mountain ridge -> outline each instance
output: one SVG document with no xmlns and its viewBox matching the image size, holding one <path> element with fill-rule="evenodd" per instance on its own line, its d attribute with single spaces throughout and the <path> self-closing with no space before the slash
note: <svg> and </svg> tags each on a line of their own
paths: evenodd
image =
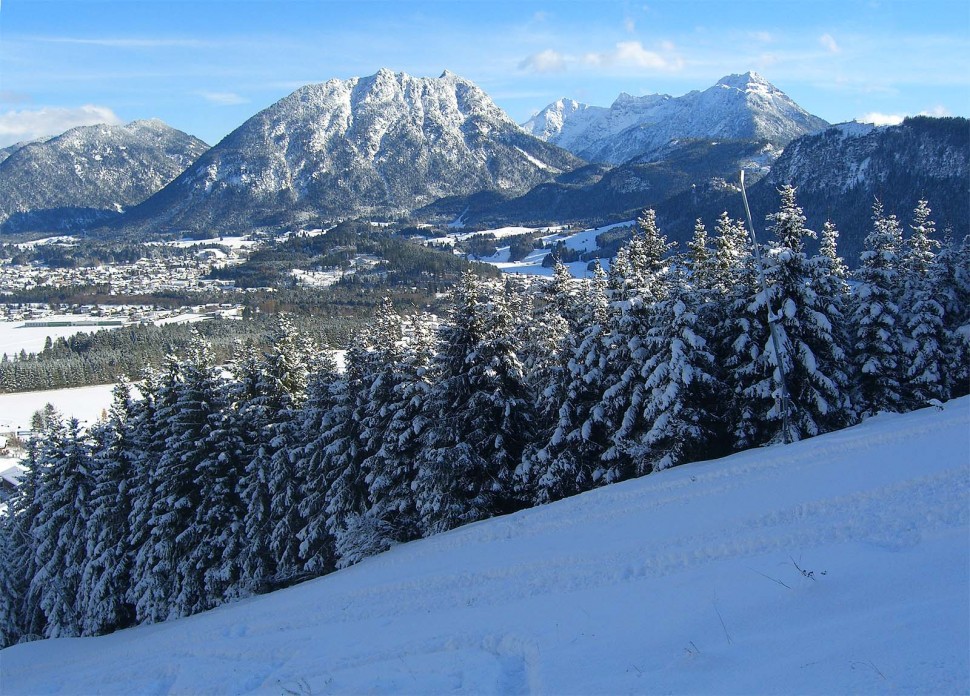
<svg viewBox="0 0 970 696">
<path fill-rule="evenodd" d="M 206 143 L 155 119 L 145 119 L 119 125 L 100 124 L 73 128 L 57 136 L 12 146 L 12 150 L 0 163 L 0 230 L 13 232 L 37 229 L 72 231 L 118 216 L 124 210 L 141 202 L 170 182 L 209 147 Z"/>
<path fill-rule="evenodd" d="M 227 229 L 242 226 L 298 225 L 318 218 L 337 219 L 362 215 L 396 215 L 448 195 L 494 190 L 523 193 L 533 186 L 583 164 L 576 156 L 527 134 L 476 85 L 446 70 L 439 78 L 421 78 L 382 69 L 373 75 L 304 86 L 248 119 L 163 190 L 133 211 L 127 222 L 150 227 Z"/>
<path fill-rule="evenodd" d="M 665 146 L 678 139 L 721 138 L 736 140 L 765 140 L 780 149 L 796 137 L 824 128 L 828 123 L 804 110 L 779 89 L 755 72 L 724 76 L 713 86 L 702 91 L 694 90 L 680 97 L 658 94 L 635 97 L 623 92 L 609 108 L 591 106 L 568 99 L 559 99 L 522 125 L 527 131 L 566 148 L 588 161 L 619 164 L 635 157 L 642 159 L 655 158 Z"/>
</svg>

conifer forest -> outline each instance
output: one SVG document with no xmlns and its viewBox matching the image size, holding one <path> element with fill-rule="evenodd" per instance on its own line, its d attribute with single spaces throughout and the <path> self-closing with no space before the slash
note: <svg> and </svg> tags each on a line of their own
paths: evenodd
<svg viewBox="0 0 970 696">
<path fill-rule="evenodd" d="M 223 363 L 200 334 L 186 352 L 118 385 L 107 417 L 88 430 L 50 410 L 40 415 L 40 435 L 29 443 L 24 479 L 0 524 L 0 647 L 35 638 L 98 635 L 133 625 L 166 621 L 331 572 L 404 542 L 686 463 L 838 430 L 882 411 L 905 412 L 970 392 L 970 244 L 935 228 L 929 204 L 922 200 L 909 220 L 899 220 L 876 203 L 858 268 L 851 273 L 837 251 L 838 231 L 831 222 L 811 232 L 791 186 L 785 186 L 761 247 L 764 287 L 747 228 L 724 213 L 716 221 L 699 221 L 685 250 L 668 243 L 651 209 L 641 214 L 633 238 L 618 251 L 607 272 L 596 266 L 588 279 L 574 280 L 560 262 L 550 279 L 482 278 L 468 271 L 452 291 L 448 316 L 401 316 L 385 301 L 367 329 L 354 336 L 342 370 L 281 314 L 270 348 L 251 348 Z M 805 239 L 817 237 L 818 253 L 808 254 Z"/>
</svg>

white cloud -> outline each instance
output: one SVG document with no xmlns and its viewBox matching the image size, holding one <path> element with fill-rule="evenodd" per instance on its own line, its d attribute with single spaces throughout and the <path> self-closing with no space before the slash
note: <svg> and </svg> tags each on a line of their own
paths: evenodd
<svg viewBox="0 0 970 696">
<path fill-rule="evenodd" d="M 906 115 L 894 114 L 885 114 L 877 112 L 871 112 L 854 119 L 862 123 L 869 123 L 878 126 L 896 125 L 901 124 Z"/>
<path fill-rule="evenodd" d="M 864 123 L 870 123 L 878 126 L 897 125 L 901 123 L 905 118 L 912 114 L 885 114 L 878 112 L 871 112 L 856 118 L 856 121 Z M 943 117 L 950 116 L 953 114 L 944 106 L 938 105 L 932 108 L 918 112 L 918 116 Z"/>
<path fill-rule="evenodd" d="M 232 92 L 222 92 L 200 91 L 196 93 L 207 101 L 214 104 L 228 106 L 244 104 L 248 103 L 249 99 Z"/>
<path fill-rule="evenodd" d="M 636 25 L 635 20 L 629 17 L 625 17 L 623 21 L 624 29 L 629 33 L 635 33 L 636 29 Z"/>
<path fill-rule="evenodd" d="M 562 72 L 566 66 L 566 61 L 563 55 L 552 49 L 547 49 L 538 53 L 529 56 L 519 63 L 519 69 L 540 73 Z"/>
<path fill-rule="evenodd" d="M 952 116 L 952 112 L 946 106 L 938 105 L 930 109 L 919 112 L 920 116 L 945 117 Z"/>
<path fill-rule="evenodd" d="M 827 50 L 831 53 L 839 53 L 841 49 L 835 39 L 831 34 L 826 33 L 819 37 L 819 43 Z"/>
<path fill-rule="evenodd" d="M 85 105 L 77 108 L 55 107 L 47 107 L 35 110 L 10 110 L 0 114 L 0 148 L 17 142 L 58 135 L 73 127 L 92 125 L 103 123 L 111 125 L 117 125 L 122 123 L 121 119 L 108 107 L 93 105 Z"/>
<path fill-rule="evenodd" d="M 647 49 L 638 41 L 626 41 L 617 43 L 612 51 L 588 53 L 583 57 L 583 62 L 594 67 L 611 66 L 658 70 L 676 70 L 683 66 L 683 60 L 674 54 L 674 45 L 669 42 L 662 42 L 661 47 L 667 55 Z"/>
</svg>

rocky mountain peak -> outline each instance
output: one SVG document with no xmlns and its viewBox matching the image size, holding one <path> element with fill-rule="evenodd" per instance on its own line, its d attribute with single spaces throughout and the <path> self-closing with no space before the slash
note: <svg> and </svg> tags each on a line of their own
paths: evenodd
<svg viewBox="0 0 970 696">
<path fill-rule="evenodd" d="M 373 214 L 402 214 L 441 197 L 491 190 L 518 194 L 582 163 L 570 154 L 525 133 L 477 85 L 446 70 L 439 78 L 416 77 L 384 68 L 373 75 L 305 86 L 249 119 L 170 186 L 136 212 L 139 218 L 151 226 L 208 227 L 215 226 L 300 224 L 305 220 Z"/>
<path fill-rule="evenodd" d="M 694 139 L 720 139 L 765 141 L 779 149 L 798 136 L 826 127 L 827 123 L 805 111 L 781 91 L 754 71 L 726 76 L 705 91 L 693 91 L 680 97 L 656 94 L 637 97 L 626 93 L 621 93 L 608 109 L 583 105 L 581 109 L 566 110 L 558 106 L 563 100 L 550 106 L 523 126 L 527 131 L 567 149 L 588 160 L 617 164 L 637 158 L 640 162 L 660 155 L 672 141 Z"/>
</svg>

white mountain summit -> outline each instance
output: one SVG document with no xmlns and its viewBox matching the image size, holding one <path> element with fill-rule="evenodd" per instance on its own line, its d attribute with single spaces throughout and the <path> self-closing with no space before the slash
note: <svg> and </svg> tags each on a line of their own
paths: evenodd
<svg viewBox="0 0 970 696">
<path fill-rule="evenodd" d="M 241 224 L 262 226 L 363 214 L 394 214 L 412 210 L 442 197 L 492 190 L 518 194 L 582 163 L 569 153 L 526 133 L 474 83 L 447 71 L 437 78 L 420 78 L 384 69 L 371 76 L 307 85 L 250 118 L 134 214 L 155 226 L 226 228 Z"/>
<path fill-rule="evenodd" d="M 755 72 L 726 76 L 711 88 L 677 97 L 657 94 L 637 97 L 622 93 L 609 108 L 586 105 L 569 99 L 561 99 L 548 106 L 522 126 L 527 131 L 547 141 L 558 145 L 589 161 L 621 163 L 634 158 L 649 159 L 673 141 L 680 139 L 726 139 L 766 141 L 780 150 L 785 144 L 802 135 L 816 131 L 828 125 L 825 121 L 806 112 L 785 94 Z"/>
</svg>

